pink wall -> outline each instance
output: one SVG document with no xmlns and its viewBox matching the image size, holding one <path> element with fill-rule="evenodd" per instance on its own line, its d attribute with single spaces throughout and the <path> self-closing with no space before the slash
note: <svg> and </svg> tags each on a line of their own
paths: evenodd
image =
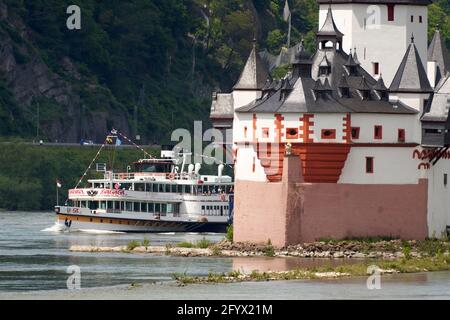
<svg viewBox="0 0 450 320">
<path fill-rule="evenodd" d="M 235 241 L 265 243 L 270 239 L 273 244 L 280 247 L 290 244 L 314 241 L 324 237 L 338 238 L 378 236 L 399 237 L 405 239 L 424 239 L 427 235 L 427 180 L 421 180 L 417 185 L 367 185 L 320 183 L 301 183 L 301 177 L 291 168 L 299 168 L 298 157 L 285 158 L 283 173 L 283 181 L 279 183 L 267 183 L 244 181 L 236 181 L 236 189 L 234 223 L 234 231 Z"/>
</svg>

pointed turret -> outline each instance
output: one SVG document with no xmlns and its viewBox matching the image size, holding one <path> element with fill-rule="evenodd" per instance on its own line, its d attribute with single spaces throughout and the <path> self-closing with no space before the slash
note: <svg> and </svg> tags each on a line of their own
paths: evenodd
<svg viewBox="0 0 450 320">
<path fill-rule="evenodd" d="M 329 6 L 326 18 L 321 28 L 317 33 L 317 41 L 319 49 L 328 49 L 333 48 L 336 50 L 342 50 L 342 40 L 344 35 L 337 27 L 334 20 L 331 8 L 331 6 Z M 333 42 L 333 47 L 326 45 L 330 42 Z"/>
<path fill-rule="evenodd" d="M 269 75 L 265 64 L 257 53 L 256 46 L 256 40 L 254 40 L 253 48 L 238 81 L 234 87 L 234 90 L 261 90 L 264 86 Z"/>
<path fill-rule="evenodd" d="M 433 91 L 430 84 L 423 64 L 418 51 L 414 42 L 414 36 L 412 36 L 410 44 L 405 54 L 389 89 L 392 92 L 421 93 L 430 93 Z"/>
<path fill-rule="evenodd" d="M 436 63 L 436 74 L 435 83 L 437 84 L 441 78 L 445 76 L 447 72 L 450 72 L 450 62 L 449 53 L 446 46 L 439 29 L 436 29 L 432 40 L 429 46 L 428 51 L 428 61 L 432 61 Z"/>
</svg>

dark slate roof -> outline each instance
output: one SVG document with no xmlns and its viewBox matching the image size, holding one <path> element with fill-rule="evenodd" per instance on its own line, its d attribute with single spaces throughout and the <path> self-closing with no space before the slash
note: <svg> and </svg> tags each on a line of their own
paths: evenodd
<svg viewBox="0 0 450 320">
<path fill-rule="evenodd" d="M 259 57 L 263 60 L 267 68 L 270 72 L 274 69 L 281 66 L 290 64 L 295 61 L 295 55 L 300 49 L 301 44 L 296 44 L 288 49 L 283 47 L 278 55 L 274 55 L 267 51 L 267 49 L 258 53 Z"/>
<path fill-rule="evenodd" d="M 437 28 L 428 49 L 428 61 L 436 61 L 438 73 L 436 75 L 436 84 L 443 77 L 445 76 L 447 72 L 450 72 L 450 56 L 444 41 L 440 32 Z"/>
<path fill-rule="evenodd" d="M 290 82 L 273 80 L 271 87 L 276 89 L 271 91 L 265 90 L 261 99 L 252 102 L 236 110 L 236 112 L 253 113 L 368 113 L 416 114 L 417 111 L 399 102 L 390 102 L 386 100 L 381 100 L 374 90 L 378 83 L 360 65 L 356 66 L 358 75 L 352 76 L 348 75 L 345 70 L 345 64 L 350 57 L 342 51 L 318 50 L 312 58 L 312 78 L 289 75 L 286 79 Z M 319 76 L 319 65 L 326 57 L 332 68 L 331 74 L 327 76 Z M 340 97 L 339 88 L 344 82 L 349 87 L 350 97 Z M 359 91 L 360 87 L 370 89 L 370 100 L 362 100 Z"/>
<path fill-rule="evenodd" d="M 384 81 L 381 75 L 380 76 L 380 77 L 375 85 L 374 87 L 373 85 L 373 89 L 379 91 L 387 91 L 388 89 L 385 85 Z"/>
<path fill-rule="evenodd" d="M 265 64 L 256 51 L 256 43 L 255 43 L 248 59 L 238 81 L 234 87 L 234 89 L 247 90 L 259 90 L 263 88 L 267 79 L 269 74 L 267 68 Z"/>
<path fill-rule="evenodd" d="M 423 121 L 443 122 L 447 121 L 449 117 L 450 99 L 450 73 L 446 73 L 448 74 L 443 78 L 441 80 L 435 90 L 431 104 L 427 106 L 428 108 L 422 118 Z"/>
<path fill-rule="evenodd" d="M 217 93 L 213 98 L 212 104 L 211 107 L 210 118 L 215 119 L 232 119 L 234 115 L 234 111 L 233 98 L 232 94 L 227 94 Z"/>
<path fill-rule="evenodd" d="M 406 92 L 429 93 L 434 92 L 429 82 L 427 74 L 417 49 L 414 43 L 414 38 L 412 38 L 411 44 L 410 44 L 396 73 L 390 87 L 390 92 Z"/>
<path fill-rule="evenodd" d="M 423 5 L 428 5 L 432 3 L 432 1 L 430 0 L 331 0 L 333 1 L 327 0 L 318 0 L 316 1 L 320 4 L 344 4 L 348 3 L 379 4 L 402 4 Z"/>
<path fill-rule="evenodd" d="M 339 31 L 334 21 L 331 9 L 329 6 L 326 18 L 321 28 L 317 33 L 317 36 L 332 36 L 343 37 L 343 33 Z"/>
</svg>

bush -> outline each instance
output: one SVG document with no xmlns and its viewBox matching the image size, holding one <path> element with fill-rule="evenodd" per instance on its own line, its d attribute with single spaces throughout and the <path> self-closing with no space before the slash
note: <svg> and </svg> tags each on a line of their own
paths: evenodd
<svg viewBox="0 0 450 320">
<path fill-rule="evenodd" d="M 271 240 L 269 239 L 267 244 L 265 248 L 264 249 L 264 255 L 270 257 L 274 257 L 275 255 L 275 251 L 273 245 L 271 244 Z"/>
<path fill-rule="evenodd" d="M 201 240 L 197 241 L 196 246 L 198 248 L 205 249 L 209 247 L 212 243 L 211 241 L 204 238 Z"/>
<path fill-rule="evenodd" d="M 127 250 L 130 251 L 131 251 L 140 246 L 140 243 L 138 241 L 134 240 L 132 241 L 130 241 L 127 245 Z"/>
<path fill-rule="evenodd" d="M 150 245 L 150 240 L 148 238 L 144 238 L 144 240 L 142 242 L 142 246 L 146 248 L 147 249 Z"/>
<path fill-rule="evenodd" d="M 231 241 L 229 242 L 233 242 L 233 225 L 229 225 L 227 228 L 226 235 L 226 240 Z"/>
</svg>

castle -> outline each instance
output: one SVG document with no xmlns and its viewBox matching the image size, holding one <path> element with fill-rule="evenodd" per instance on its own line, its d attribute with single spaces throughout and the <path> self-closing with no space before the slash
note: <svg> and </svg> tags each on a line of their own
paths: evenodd
<svg viewBox="0 0 450 320">
<path fill-rule="evenodd" d="M 235 165 L 234 241 L 268 242 L 269 238 L 274 245 L 280 246 L 329 238 L 373 237 L 380 236 L 419 239 L 444 236 L 450 227 L 450 119 L 450 57 L 438 30 L 428 46 L 427 32 L 429 0 L 333 0 L 320 0 L 319 29 L 316 34 L 316 50 L 313 54 L 306 52 L 303 43 L 297 44 L 290 57 L 291 71 L 281 80 L 270 79 L 267 52 L 257 53 L 256 43 L 232 92 L 214 94 L 211 115 L 214 127 L 221 130 L 232 128 Z"/>
</svg>

